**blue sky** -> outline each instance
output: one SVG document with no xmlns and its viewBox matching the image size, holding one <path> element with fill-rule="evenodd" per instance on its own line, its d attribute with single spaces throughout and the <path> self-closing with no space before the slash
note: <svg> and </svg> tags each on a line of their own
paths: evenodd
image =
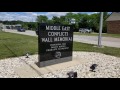
<svg viewBox="0 0 120 90">
<path fill-rule="evenodd" d="M 59 16 L 57 17 L 65 15 L 65 14 L 69 12 L 0 12 L 0 20 L 5 21 L 6 20 L 10 21 L 15 20 L 19 20 L 29 22 L 34 22 L 36 19 L 37 15 L 44 15 L 48 16 L 49 20 L 50 19 L 54 16 Z M 84 13 L 89 14 L 98 13 L 96 12 L 71 12 L 74 13 Z"/>
</svg>

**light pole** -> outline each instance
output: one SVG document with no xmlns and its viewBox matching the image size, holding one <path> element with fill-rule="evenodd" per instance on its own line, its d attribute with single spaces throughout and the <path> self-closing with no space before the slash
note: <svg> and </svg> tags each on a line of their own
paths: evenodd
<svg viewBox="0 0 120 90">
<path fill-rule="evenodd" d="M 103 26 L 103 12 L 100 12 L 100 25 L 99 29 L 98 42 L 98 47 L 102 47 L 101 43 L 101 39 L 102 35 L 101 37 Z"/>
</svg>

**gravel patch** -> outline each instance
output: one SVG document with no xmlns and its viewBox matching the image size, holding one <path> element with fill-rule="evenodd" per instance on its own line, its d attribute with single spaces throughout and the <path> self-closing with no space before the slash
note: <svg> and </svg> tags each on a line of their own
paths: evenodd
<svg viewBox="0 0 120 90">
<path fill-rule="evenodd" d="M 78 57 L 82 60 L 88 60 L 88 62 L 82 63 L 78 63 L 80 64 L 71 67 L 65 68 L 61 70 L 53 71 L 55 72 L 50 72 L 46 74 L 42 75 L 38 77 L 32 77 L 35 78 L 66 78 L 68 77 L 67 73 L 70 71 L 74 71 L 77 72 L 78 76 L 78 78 L 120 78 L 120 58 L 118 57 L 116 57 L 112 56 L 99 53 L 91 52 L 73 52 L 73 57 Z M 17 67 L 21 67 L 26 64 L 32 64 L 38 61 L 38 55 L 33 55 L 29 56 L 29 58 L 25 58 L 25 56 L 14 58 L 9 58 L 0 60 L 0 78 L 20 78 L 15 71 L 16 66 Z M 93 64 L 98 64 L 98 65 L 95 70 L 97 72 L 91 72 L 90 70 L 90 66 Z"/>
</svg>

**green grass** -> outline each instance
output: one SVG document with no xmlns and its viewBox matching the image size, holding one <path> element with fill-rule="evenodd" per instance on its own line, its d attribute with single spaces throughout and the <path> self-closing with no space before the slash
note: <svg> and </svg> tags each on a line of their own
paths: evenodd
<svg viewBox="0 0 120 90">
<path fill-rule="evenodd" d="M 105 53 L 103 54 L 111 55 L 115 56 L 120 57 L 120 48 L 108 47 L 105 46 L 104 48 L 93 47 L 96 45 L 91 44 L 87 44 L 78 42 L 74 42 L 73 46 L 73 50 L 76 51 L 81 51 L 94 52 Z"/>
<path fill-rule="evenodd" d="M 30 36 L 17 34 L 10 33 L 4 32 L 0 32 L 0 59 L 12 57 L 22 56 L 26 54 L 27 52 L 31 54 L 35 54 L 38 53 L 38 41 L 37 37 Z M 73 50 L 76 51 L 81 51 L 94 52 L 98 52 L 106 54 L 115 56 L 120 57 L 120 48 L 106 47 L 102 48 L 92 47 L 95 45 L 90 44 L 86 44 L 78 42 L 74 42 L 73 45 Z"/>
<path fill-rule="evenodd" d="M 0 59 L 11 57 L 22 56 L 26 54 L 28 51 L 30 54 L 34 54 L 38 52 L 37 37 L 27 36 L 25 35 L 15 34 L 3 32 L 0 32 Z"/>
<path fill-rule="evenodd" d="M 89 33 L 91 34 L 87 33 L 74 32 L 74 35 L 81 35 L 94 36 L 98 36 L 98 33 Z M 109 37 L 120 38 L 120 34 L 111 34 L 103 33 L 102 36 L 105 37 Z"/>
</svg>

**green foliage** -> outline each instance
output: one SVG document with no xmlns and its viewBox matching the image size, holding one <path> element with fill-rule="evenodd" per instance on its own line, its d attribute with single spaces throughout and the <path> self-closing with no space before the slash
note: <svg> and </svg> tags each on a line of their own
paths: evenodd
<svg viewBox="0 0 120 90">
<path fill-rule="evenodd" d="M 48 24 L 53 24 L 53 20 L 48 20 Z"/>
<path fill-rule="evenodd" d="M 66 15 L 58 17 L 56 16 L 52 16 L 54 17 L 50 20 L 46 17 L 48 16 L 41 16 L 41 15 L 37 17 L 37 22 L 42 22 L 42 19 L 45 23 L 46 22 L 50 24 L 65 24 L 69 25 L 70 24 L 70 20 L 73 19 L 75 19 L 76 23 L 74 24 L 73 25 L 74 30 L 75 32 L 79 30 L 79 28 L 90 28 L 95 32 L 99 32 L 99 25 L 100 17 L 100 13 L 90 14 L 92 15 L 77 13 L 79 14 L 75 14 L 70 12 L 71 13 L 67 13 Z M 106 18 L 107 20 L 108 14 L 107 12 L 104 12 L 104 15 L 103 20 L 104 18 L 103 27 L 103 33 L 106 33 L 107 31 L 106 20 L 105 22 Z"/>
<path fill-rule="evenodd" d="M 24 22 L 22 21 L 16 20 L 18 21 L 0 21 L 0 23 L 7 24 L 5 25 L 10 25 L 21 24 Z"/>
<path fill-rule="evenodd" d="M 48 21 L 48 17 L 43 15 L 40 15 L 39 17 L 38 15 L 36 21 L 40 23 L 44 23 L 43 22 L 47 23 Z"/>
<path fill-rule="evenodd" d="M 53 16 L 52 20 L 54 24 L 61 24 L 60 19 L 59 17 L 55 16 Z"/>
<path fill-rule="evenodd" d="M 79 25 L 80 28 L 88 28 L 89 26 L 89 16 L 86 14 L 82 14 L 84 15 L 80 18 Z"/>
<path fill-rule="evenodd" d="M 70 20 L 73 19 L 75 19 L 76 22 L 74 26 L 73 24 L 74 28 L 74 31 L 78 31 L 80 27 L 81 28 L 90 28 L 95 32 L 99 32 L 99 25 L 100 17 L 100 13 L 95 13 L 90 15 L 86 14 L 76 13 L 78 14 L 73 13 L 69 12 L 71 13 L 67 13 L 66 15 L 58 17 L 57 16 L 53 16 L 52 19 L 48 19 L 48 17 L 44 15 L 37 16 L 36 21 L 38 22 L 31 22 L 15 21 L 0 21 L 0 23 L 13 25 L 16 24 L 22 24 L 23 28 L 31 30 L 35 30 L 37 27 L 37 23 L 40 23 L 45 22 L 51 24 L 56 24 L 56 23 L 60 24 L 64 24 L 68 25 L 70 24 Z M 108 18 L 109 14 L 106 12 L 104 12 L 103 23 L 103 33 L 106 33 L 107 31 L 107 27 L 105 19 L 106 20 Z"/>
<path fill-rule="evenodd" d="M 28 30 L 28 25 L 26 23 L 22 25 L 23 28 L 27 30 Z"/>
<path fill-rule="evenodd" d="M 73 45 L 73 50 L 76 51 L 82 51 L 93 52 L 97 52 L 109 55 L 113 55 L 114 56 L 120 57 L 120 48 L 108 47 L 105 46 L 104 48 L 93 47 L 95 46 L 92 44 L 87 44 L 78 42 L 74 42 Z"/>
<path fill-rule="evenodd" d="M 28 30 L 35 30 L 37 27 L 37 23 L 35 22 L 29 22 L 28 24 L 27 22 Z"/>
</svg>

